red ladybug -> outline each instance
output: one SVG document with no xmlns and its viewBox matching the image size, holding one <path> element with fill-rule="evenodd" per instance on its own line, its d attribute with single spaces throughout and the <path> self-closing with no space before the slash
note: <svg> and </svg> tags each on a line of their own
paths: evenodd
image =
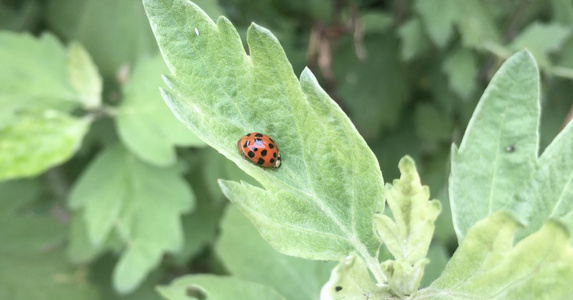
<svg viewBox="0 0 573 300">
<path fill-rule="evenodd" d="M 257 165 L 268 168 L 278 168 L 281 164 L 281 157 L 276 143 L 267 135 L 260 133 L 253 132 L 247 134 L 237 141 L 237 146 L 243 155 Z"/>
</svg>

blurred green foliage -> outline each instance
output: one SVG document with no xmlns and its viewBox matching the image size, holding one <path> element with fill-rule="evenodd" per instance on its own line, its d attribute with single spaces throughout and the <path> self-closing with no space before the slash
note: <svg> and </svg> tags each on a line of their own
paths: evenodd
<svg viewBox="0 0 573 300">
<path fill-rule="evenodd" d="M 166 70 L 158 61 L 158 49 L 140 0 L 1 0 L 0 8 L 0 89 L 0 139 L 13 135 L 22 115 L 56 110 L 52 114 L 77 127 L 83 115 L 92 121 L 81 146 L 69 160 L 76 141 L 54 141 L 52 152 L 25 162 L 35 164 L 28 172 L 22 171 L 15 177 L 41 174 L 33 178 L 0 182 L 0 219 L 3 241 L 0 246 L 0 290 L 0 299 L 159 299 L 151 287 L 180 274 L 202 272 L 218 274 L 234 274 L 217 248 L 217 232 L 226 202 L 216 182 L 217 178 L 250 180 L 237 167 L 189 135 L 185 137 L 184 128 L 170 120 L 157 89 L 160 74 Z M 254 22 L 271 30 L 281 43 L 297 75 L 308 65 L 318 77 L 322 85 L 349 116 L 377 156 L 386 182 L 398 177 L 398 160 L 407 154 L 414 158 L 423 182 L 444 206 L 436 225 L 436 234 L 429 256 L 437 258 L 422 285 L 427 285 L 439 275 L 456 245 L 445 189 L 451 143 L 459 141 L 484 88 L 505 58 L 524 47 L 534 55 L 542 71 L 540 141 L 540 153 L 573 115 L 573 2 L 569 0 L 541 1 L 481 0 L 292 0 L 202 0 L 194 1 L 214 19 L 226 15 L 238 29 L 244 40 L 247 26 Z M 97 156 L 117 143 L 123 143 L 122 153 L 144 169 L 161 168 L 193 187 L 196 208 L 179 222 L 185 239 L 182 253 L 165 257 L 131 295 L 119 297 L 112 287 L 112 274 L 132 235 L 121 230 L 110 235 L 100 249 L 85 248 L 85 227 L 78 211 L 66 207 L 71 192 Z M 74 41 L 83 46 L 101 76 L 102 104 L 95 109 L 82 102 L 81 94 L 65 76 L 66 60 Z M 79 250 L 86 265 L 74 267 L 64 255 L 67 248 L 73 257 Z M 102 193 L 106 193 L 105 178 L 82 184 Z M 34 141 L 27 137 L 26 147 L 33 148 Z M 42 125 L 36 129 L 40 134 L 48 129 Z M 83 128 L 74 131 L 75 135 L 85 134 Z M 101 253 L 101 249 L 111 250 L 112 255 Z M 123 212 L 134 213 L 132 208 Z"/>
</svg>

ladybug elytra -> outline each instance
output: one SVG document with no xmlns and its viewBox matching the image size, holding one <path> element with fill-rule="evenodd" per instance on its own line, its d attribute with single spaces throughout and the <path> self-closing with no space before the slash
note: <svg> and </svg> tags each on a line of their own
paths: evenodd
<svg viewBox="0 0 573 300">
<path fill-rule="evenodd" d="M 237 146 L 242 154 L 248 159 L 259 166 L 269 168 L 278 168 L 281 164 L 281 157 L 276 143 L 268 136 L 261 133 L 253 132 L 247 134 L 237 141 Z"/>
</svg>

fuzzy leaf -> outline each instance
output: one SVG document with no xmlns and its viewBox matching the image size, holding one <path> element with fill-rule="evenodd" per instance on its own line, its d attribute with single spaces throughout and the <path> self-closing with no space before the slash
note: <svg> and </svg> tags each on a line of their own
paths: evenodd
<svg viewBox="0 0 573 300">
<path fill-rule="evenodd" d="M 164 98 L 176 116 L 190 127 L 197 136 L 216 149 L 261 183 L 264 189 L 241 183 L 222 181 L 221 185 L 225 193 L 251 220 L 265 239 L 276 249 L 286 254 L 314 259 L 336 260 L 354 250 L 373 265 L 379 244 L 373 232 L 372 215 L 383 207 L 383 180 L 375 157 L 347 117 L 322 89 L 308 68 L 303 71 L 298 81 L 277 39 L 267 30 L 255 24 L 251 25 L 247 33 L 250 56 L 246 54 L 237 31 L 226 18 L 219 18 L 216 24 L 193 3 L 185 0 L 167 0 L 157 1 L 143 0 L 153 30 L 172 75 L 166 76 L 169 91 L 163 90 Z M 279 169 L 265 170 L 244 159 L 236 147 L 236 142 L 243 134 L 254 131 L 265 133 L 275 139 L 283 157 L 283 164 Z M 381 273 L 376 272 L 377 279 L 383 280 Z"/>
<path fill-rule="evenodd" d="M 562 131 L 545 150 L 539 159 L 539 166 L 535 171 L 531 179 L 523 190 L 519 194 L 516 202 L 512 204 L 514 213 L 521 217 L 521 221 L 528 224 L 524 231 L 519 232 L 519 238 L 530 234 L 538 230 L 547 219 L 562 220 L 566 225 L 570 232 L 573 232 L 573 223 L 569 221 L 573 216 L 573 122 L 569 122 L 568 126 L 562 130 Z"/>
<path fill-rule="evenodd" d="M 539 76 L 537 67 L 533 58 L 526 50 L 516 54 L 506 61 L 495 75 L 483 95 L 470 121 L 459 149 L 452 145 L 452 163 L 449 181 L 449 191 L 455 229 L 460 244 L 471 225 L 511 203 L 515 193 L 521 190 L 529 179 L 536 165 L 538 146 L 538 127 L 540 111 L 539 96 Z"/>
<path fill-rule="evenodd" d="M 124 88 L 124 99 L 117 111 L 117 123 L 119 135 L 126 147 L 144 161 L 160 166 L 166 166 L 175 163 L 176 157 L 175 146 L 203 146 L 203 142 L 197 138 L 180 122 L 172 114 L 161 99 L 158 87 L 162 84 L 160 74 L 168 70 L 160 56 L 156 56 L 151 59 L 141 60 L 131 75 L 130 80 Z"/>
<path fill-rule="evenodd" d="M 339 264 L 333 269 L 329 281 L 322 287 L 320 298 L 322 300 L 365 299 L 381 300 L 391 298 L 392 296 L 387 287 L 380 287 L 373 283 L 371 279 L 365 264 L 360 258 L 352 254 L 340 260 Z"/>
<path fill-rule="evenodd" d="M 383 214 L 375 215 L 376 227 L 382 240 L 396 260 L 386 261 L 383 265 L 389 279 L 390 286 L 401 294 L 409 295 L 416 291 L 422 278 L 424 266 L 428 263 L 426 256 L 433 234 L 435 221 L 441 209 L 440 201 L 434 200 L 429 201 L 429 190 L 427 186 L 422 186 L 414 162 L 409 156 L 402 158 L 399 164 L 401 175 L 400 180 L 394 180 L 392 184 L 387 183 L 385 195 L 388 205 L 392 212 L 393 219 Z"/>
<path fill-rule="evenodd" d="M 568 244 L 569 236 L 564 228 L 553 222 L 546 223 L 540 230 L 513 246 L 513 236 L 518 227 L 517 223 L 506 213 L 498 212 L 479 222 L 470 229 L 464 242 L 451 259 L 441 277 L 426 289 L 420 290 L 414 299 L 547 299 L 567 299 L 573 291 L 570 281 L 573 276 L 573 251 Z"/>
<path fill-rule="evenodd" d="M 218 255 L 230 273 L 238 278 L 271 286 L 287 298 L 293 300 L 318 299 L 321 286 L 327 281 L 331 270 L 334 265 L 326 262 L 306 260 L 281 254 L 272 249 L 260 236 L 248 219 L 234 206 L 230 206 L 227 210 L 221 225 L 222 232 L 216 248 Z"/>
<path fill-rule="evenodd" d="M 236 278 L 210 275 L 188 275 L 177 279 L 167 286 L 158 286 L 158 291 L 165 299 L 174 300 L 199 300 L 203 299 L 216 300 L 241 299 L 279 300 L 287 300 L 271 288 L 263 285 L 237 279 Z"/>
<path fill-rule="evenodd" d="M 116 289 L 123 293 L 131 291 L 138 286 L 150 270 L 158 264 L 164 252 L 174 252 L 180 250 L 183 236 L 179 216 L 192 208 L 194 202 L 190 189 L 179 176 L 177 167 L 161 168 L 148 165 L 131 155 L 121 145 L 115 145 L 103 151 L 89 166 L 74 185 L 71 194 L 69 204 L 72 209 L 82 209 L 83 219 L 86 223 L 88 237 L 94 247 L 100 247 L 113 232 L 119 236 L 126 246 L 114 271 L 113 282 Z"/>
<path fill-rule="evenodd" d="M 11 124 L 0 129 L 0 180 L 22 177 L 29 177 L 37 175 L 56 165 L 68 160 L 79 148 L 82 140 L 89 127 L 90 122 L 87 118 L 81 119 L 75 118 L 55 110 L 39 110 L 35 111 L 22 111 L 17 115 L 18 119 Z"/>
<path fill-rule="evenodd" d="M 68 62 L 67 66 L 70 77 L 70 82 L 78 94 L 79 100 L 86 109 L 93 109 L 99 107 L 101 104 L 101 95 L 103 86 L 102 79 L 99 74 L 97 68 L 89 55 L 83 46 L 78 43 L 71 43 L 68 52 Z"/>
</svg>

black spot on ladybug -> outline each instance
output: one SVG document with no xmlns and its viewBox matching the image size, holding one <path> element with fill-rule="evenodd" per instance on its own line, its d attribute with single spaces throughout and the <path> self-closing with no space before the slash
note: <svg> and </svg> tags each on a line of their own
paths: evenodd
<svg viewBox="0 0 573 300">
<path fill-rule="evenodd" d="M 277 153 L 275 152 L 273 152 L 273 157 L 277 158 L 275 157 L 277 157 Z"/>
<path fill-rule="evenodd" d="M 262 150 L 260 154 L 262 157 L 266 156 L 267 152 L 267 150 Z"/>
<path fill-rule="evenodd" d="M 245 148 L 249 146 L 250 142 L 251 141 L 246 141 L 244 145 L 242 146 Z"/>
<path fill-rule="evenodd" d="M 275 148 L 274 147 L 274 145 L 270 143 L 269 142 L 268 147 L 271 149 Z"/>
<path fill-rule="evenodd" d="M 335 289 L 336 292 L 338 292 L 342 290 L 343 288 L 340 286 L 336 286 Z"/>
<path fill-rule="evenodd" d="M 249 157 L 252 158 L 255 156 L 255 153 L 251 151 L 249 151 L 248 154 Z"/>
<path fill-rule="evenodd" d="M 250 133 L 249 133 L 245 136 L 250 136 L 252 134 Z"/>
<path fill-rule="evenodd" d="M 255 137 L 263 137 L 263 134 L 259 133 L 257 133 L 256 132 Z"/>
<path fill-rule="evenodd" d="M 513 152 L 515 151 L 515 147 L 512 145 L 509 146 L 505 148 L 506 152 Z"/>
<path fill-rule="evenodd" d="M 275 162 L 275 159 L 271 158 L 270 161 L 271 164 Z"/>
<path fill-rule="evenodd" d="M 251 150 L 255 152 L 259 149 L 255 147 L 252 147 Z"/>
<path fill-rule="evenodd" d="M 263 160 L 265 159 L 259 158 L 257 162 L 257 164 L 261 165 L 264 164 L 265 161 Z"/>
</svg>

